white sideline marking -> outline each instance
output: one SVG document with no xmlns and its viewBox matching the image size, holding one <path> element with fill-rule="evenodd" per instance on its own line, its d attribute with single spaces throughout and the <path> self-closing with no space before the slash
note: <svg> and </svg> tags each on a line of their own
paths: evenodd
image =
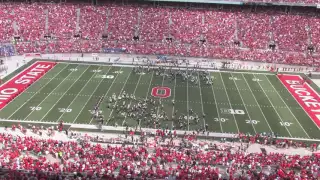
<svg viewBox="0 0 320 180">
<path fill-rule="evenodd" d="M 96 125 L 82 124 L 76 124 L 68 123 L 64 123 L 65 125 L 69 125 L 71 129 L 72 128 L 84 128 L 90 130 L 90 129 L 94 129 L 94 130 L 98 129 Z M 237 134 L 231 133 L 221 133 L 213 132 L 215 133 L 210 133 L 209 137 L 222 137 L 233 138 L 237 137 Z M 320 142 L 320 139 L 313 139 L 285 137 L 276 137 L 279 139 L 298 140 L 303 141 L 307 141 Z M 23 123 L 38 124 L 59 124 L 55 122 L 49 122 L 41 121 L 43 122 L 27 120 L 25 121 L 23 121 Z M 108 130 L 115 130 L 123 132 L 124 129 L 125 131 L 125 127 L 123 127 L 103 126 L 103 129 Z M 0 122 L 4 122 L 21 123 L 21 120 L 14 120 L 0 119 Z M 154 132 L 157 130 L 155 129 L 147 128 L 143 128 L 141 129 L 145 132 Z M 180 135 L 184 134 L 185 131 L 183 130 L 177 130 L 177 134 L 181 134 Z M 193 131 L 188 131 L 187 134 L 191 134 L 192 132 Z"/>
<path fill-rule="evenodd" d="M 283 100 L 282 96 L 279 96 L 281 95 L 277 92 L 276 91 L 277 94 L 285 105 L 286 105 L 287 108 L 295 119 L 296 121 L 304 132 L 308 137 L 309 139 L 310 137 L 308 133 L 307 133 L 298 120 L 289 107 L 288 107 L 287 103 Z M 274 89 L 276 88 L 274 86 L 269 79 L 265 76 L 265 78 L 266 78 L 273 88 Z"/>
<path fill-rule="evenodd" d="M 242 103 L 244 106 L 248 116 L 250 120 L 252 120 L 248 110 L 247 111 L 247 107 L 244 105 L 244 101 L 241 94 L 239 90 L 238 91 L 239 95 L 241 99 Z M 256 135 L 257 133 L 257 132 L 252 122 L 251 124 L 255 133 Z M 238 87 L 234 78 L 233 81 L 237 89 L 238 89 Z M 234 74 L 230 73 L 231 77 L 233 77 L 233 75 Z"/>
<path fill-rule="evenodd" d="M 261 107 L 252 91 L 252 90 L 246 79 L 244 75 L 242 74 L 243 77 L 246 83 L 249 88 L 251 93 L 254 98 L 256 103 L 260 110 L 265 120 L 265 121 L 267 124 L 271 132 L 273 132 L 273 131 L 266 117 L 265 116 L 265 115 L 262 110 Z"/>
<path fill-rule="evenodd" d="M 100 72 L 95 72 L 95 74 L 94 72 L 92 76 L 89 80 L 89 81 L 86 82 L 86 83 L 77 94 L 71 102 L 66 109 L 69 109 L 70 107 L 73 103 L 78 97 L 80 94 L 84 89 L 93 77 L 95 77 L 96 74 Z M 57 117 L 57 123 L 61 118 L 66 112 L 63 112 L 59 117 L 58 119 Z M 101 66 L 99 66 L 98 70 L 99 70 Z"/>
<path fill-rule="evenodd" d="M 232 109 L 232 106 L 230 101 L 229 96 L 226 90 L 224 81 L 223 80 L 222 75 L 220 72 L 220 76 L 224 89 L 225 89 L 225 93 L 226 93 L 230 108 Z M 239 134 L 239 131 L 240 133 L 238 126 L 237 121 L 234 114 L 233 113 L 234 120 Z"/>
<path fill-rule="evenodd" d="M 8 118 L 9 119 L 19 110 L 28 102 L 31 100 L 29 99 L 31 99 L 38 93 L 36 93 L 33 95 L 18 108 L 16 108 L 18 109 L 14 111 Z M 38 90 L 38 92 L 39 92 L 53 80 L 53 78 L 49 81 Z M 62 72 L 68 65 L 67 65 L 63 68 L 62 68 L 60 72 L 56 74 L 56 75 L 55 77 L 59 75 L 61 71 Z M 34 82 L 31 86 L 27 87 L 29 88 L 37 82 Z M 51 71 L 51 70 L 55 68 L 51 68 L 47 73 Z M 37 81 L 40 79 L 41 79 L 40 77 Z M 20 93 L 20 95 L 22 94 L 24 93 Z M 27 90 L 26 88 L 25 92 Z"/>
<path fill-rule="evenodd" d="M 257 82 L 262 90 L 263 90 L 264 93 L 267 98 L 275 111 L 279 118 L 282 123 L 283 123 L 283 121 L 281 117 L 277 111 L 276 108 L 275 109 L 273 104 L 267 95 L 264 90 L 261 86 L 259 81 L 257 81 Z M 290 132 L 287 127 L 288 126 L 284 126 L 288 132 L 291 137 L 292 137 L 292 136 Z M 255 74 L 254 77 L 256 78 Z"/>
</svg>

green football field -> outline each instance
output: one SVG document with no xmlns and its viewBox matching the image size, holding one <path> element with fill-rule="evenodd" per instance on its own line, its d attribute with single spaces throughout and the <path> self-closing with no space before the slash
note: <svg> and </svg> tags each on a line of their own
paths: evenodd
<svg viewBox="0 0 320 180">
<path fill-rule="evenodd" d="M 196 84 L 189 81 L 184 81 L 179 77 L 172 81 L 156 74 L 152 71 L 148 73 L 137 74 L 133 72 L 131 67 L 127 67 L 87 64 L 58 63 L 58 64 L 1 110 L 0 115 L 1 119 L 42 122 L 58 122 L 62 119 L 65 123 L 76 124 L 97 124 L 92 115 L 92 111 L 99 98 L 103 98 L 100 108 L 105 119 L 105 124 L 112 126 L 116 123 L 121 126 L 125 120 L 128 125 L 134 127 L 138 125 L 137 121 L 126 117 L 113 118 L 117 113 L 113 110 L 107 108 L 108 98 L 114 94 L 119 94 L 124 91 L 141 99 L 150 98 L 160 99 L 157 97 L 153 97 L 151 92 L 154 87 L 166 87 L 171 89 L 171 95 L 167 98 L 160 98 L 167 114 L 173 114 L 176 110 L 179 113 L 188 114 L 188 108 L 199 114 L 206 114 L 199 123 L 190 122 L 186 130 L 192 131 L 204 127 L 206 123 L 210 132 L 235 133 L 241 132 L 248 133 L 274 132 L 283 137 L 320 139 L 319 129 L 277 78 L 274 74 L 229 72 L 210 72 L 213 79 L 213 85 L 208 85 L 201 81 Z M 169 122 L 160 123 L 162 127 L 178 125 L 170 116 Z M 146 123 L 142 121 L 140 126 L 145 127 Z M 171 102 L 175 99 L 175 105 Z M 191 121 L 187 117 L 185 121 Z"/>
</svg>

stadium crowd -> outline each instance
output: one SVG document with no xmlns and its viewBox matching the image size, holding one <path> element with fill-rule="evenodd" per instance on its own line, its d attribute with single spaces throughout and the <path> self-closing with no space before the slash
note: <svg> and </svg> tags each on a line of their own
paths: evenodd
<svg viewBox="0 0 320 180">
<path fill-rule="evenodd" d="M 320 177 L 320 158 L 315 155 L 309 156 L 289 155 L 278 153 L 247 153 L 246 148 L 251 143 L 256 143 L 267 144 L 272 142 L 277 143 L 270 135 L 261 135 L 249 136 L 241 134 L 236 138 L 241 139 L 241 145 L 239 146 L 233 144 L 219 143 L 197 143 L 197 134 L 186 134 L 179 138 L 174 132 L 163 130 L 158 130 L 151 136 L 141 131 L 139 136 L 133 130 L 129 129 L 125 132 L 128 138 L 123 140 L 121 145 L 114 142 L 98 144 L 91 142 L 100 138 L 92 137 L 89 138 L 78 136 L 71 132 L 67 133 L 69 137 L 79 137 L 78 141 L 71 139 L 62 141 L 54 140 L 54 136 L 50 128 L 50 139 L 43 138 L 39 139 L 32 136 L 16 135 L 12 135 L 9 131 L 21 131 L 25 134 L 30 129 L 17 125 L 0 134 L 0 139 L 1 145 L 0 152 L 0 165 L 7 174 L 0 176 L 0 179 L 13 179 L 19 177 L 26 179 L 33 177 L 40 179 L 46 179 L 53 178 L 60 179 L 68 177 L 68 179 L 78 178 L 83 179 L 89 178 L 93 179 L 97 178 L 114 179 L 136 178 L 151 179 L 157 178 L 186 179 L 270 179 L 315 179 Z M 39 133 L 41 130 L 33 131 L 38 128 L 31 127 L 33 133 Z M 285 146 L 290 146 L 292 143 L 287 142 Z M 257 141 L 261 138 L 267 141 Z M 55 130 L 59 130 L 58 126 Z M 310 147 L 314 148 L 314 144 Z"/>
<path fill-rule="evenodd" d="M 66 53 L 73 52 L 82 53 L 102 52 L 102 48 L 125 48 L 127 53 L 144 54 L 164 54 L 182 56 L 221 58 L 268 62 L 285 63 L 305 65 L 316 65 L 320 59 L 320 55 L 316 52 L 320 47 L 320 34 L 319 30 L 320 18 L 316 11 L 306 11 L 296 9 L 290 12 L 273 8 L 263 7 L 254 8 L 242 7 L 230 7 L 226 6 L 221 9 L 192 9 L 129 5 L 118 5 L 94 6 L 70 4 L 13 4 L 1 3 L 0 8 L 0 42 L 7 43 L 14 41 L 16 51 L 20 54 L 33 52 L 42 53 Z"/>
</svg>

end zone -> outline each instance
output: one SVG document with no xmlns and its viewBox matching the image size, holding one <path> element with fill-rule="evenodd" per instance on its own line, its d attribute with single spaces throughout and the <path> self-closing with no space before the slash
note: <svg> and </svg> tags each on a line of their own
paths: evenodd
<svg viewBox="0 0 320 180">
<path fill-rule="evenodd" d="M 300 83 L 303 78 L 299 75 L 281 74 L 282 75 L 277 75 L 277 76 L 282 83 L 305 111 L 318 127 L 319 129 L 320 127 L 320 97 L 318 93 L 307 83 Z"/>
<path fill-rule="evenodd" d="M 41 78 L 44 74 L 54 67 L 56 64 L 55 62 L 37 61 L 21 72 L 16 75 L 12 78 L 0 86 L 0 110 L 4 107 L 11 101 L 26 89 L 37 80 Z"/>
</svg>

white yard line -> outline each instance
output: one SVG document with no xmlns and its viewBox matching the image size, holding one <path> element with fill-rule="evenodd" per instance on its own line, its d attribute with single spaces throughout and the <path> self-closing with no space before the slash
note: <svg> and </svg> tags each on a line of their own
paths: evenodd
<svg viewBox="0 0 320 180">
<path fill-rule="evenodd" d="M 187 125 L 188 129 L 189 132 L 190 128 L 190 122 L 189 107 L 189 90 L 188 92 L 189 86 L 188 88 L 189 84 L 188 81 L 189 83 L 189 73 L 187 68 L 187 76 L 188 76 L 186 80 L 187 80 L 187 113 L 188 127 Z"/>
<path fill-rule="evenodd" d="M 54 107 L 62 98 L 67 92 L 77 81 L 77 80 L 73 82 L 69 87 L 57 101 L 56 99 L 56 101 L 52 106 L 40 120 L 41 122 L 43 119 Z M 49 95 L 44 98 L 37 107 L 43 103 L 52 93 L 52 92 L 62 84 L 63 81 L 64 83 L 64 79 L 55 89 L 51 91 Z M 80 79 L 80 78 L 87 70 L 88 69 L 89 69 L 90 66 L 87 66 L 89 67 L 85 69 L 79 76 L 78 79 Z M 24 119 L 26 119 L 31 115 L 33 111 L 31 111 L 29 115 Z M 68 75 L 68 76 L 73 73 L 73 72 Z"/>
<path fill-rule="evenodd" d="M 130 76 L 131 76 L 132 70 L 131 71 L 126 80 L 122 88 L 118 94 L 119 95 L 117 96 L 121 95 L 121 93 L 122 93 L 125 86 Z M 107 125 L 110 120 L 111 115 L 112 116 L 114 109 L 112 109 L 110 113 L 107 121 L 106 123 Z M 115 107 L 117 105 L 118 101 L 118 97 L 117 98 L 117 99 L 115 103 Z"/>
<path fill-rule="evenodd" d="M 82 108 L 79 112 L 75 119 L 74 119 L 73 123 L 76 121 L 82 112 L 84 108 L 85 108 L 89 101 L 92 97 L 95 92 L 103 81 L 105 79 L 101 78 L 101 80 L 92 93 Z M 113 80 L 107 91 L 104 96 L 108 93 L 111 88 L 116 80 L 116 79 L 119 75 L 120 74 L 119 72 Z M 91 124 L 93 119 L 92 117 L 89 123 L 90 124 Z M 110 72 L 111 68 L 110 68 L 106 74 Z M 121 67 L 120 70 L 122 69 Z"/>
<path fill-rule="evenodd" d="M 297 123 L 298 123 L 302 130 L 304 131 L 308 138 L 310 138 L 310 137 L 306 131 L 302 126 L 296 117 L 288 106 L 287 104 L 276 90 L 274 86 L 270 81 L 268 78 L 268 77 L 265 76 L 265 77 L 276 92 L 277 94 L 285 105 L 286 105 L 287 108 L 295 119 Z"/>
<path fill-rule="evenodd" d="M 203 106 L 202 91 L 201 93 L 202 89 L 200 84 L 201 82 L 200 76 L 198 71 L 198 86 L 200 94 L 200 98 L 202 111 L 202 114 L 205 114 Z M 205 118 L 203 118 L 203 122 L 205 131 L 209 131 L 205 128 L 206 121 L 205 120 Z"/>
<path fill-rule="evenodd" d="M 275 111 L 279 118 L 282 123 L 283 123 L 283 121 L 281 117 L 274 106 L 267 94 L 266 94 L 264 90 L 260 84 L 258 80 L 257 82 L 259 86 L 262 90 L 269 101 Z M 284 126 L 288 132 L 291 137 L 292 137 L 291 133 L 290 132 L 287 127 L 288 126 Z M 255 74 L 254 77 L 255 78 L 256 78 Z"/>
<path fill-rule="evenodd" d="M 71 102 L 66 109 L 69 109 L 70 107 L 73 103 L 78 97 L 90 81 L 91 79 L 95 77 L 95 75 L 99 72 L 95 72 L 95 74 L 94 72 L 92 76 L 85 84 L 77 94 L 73 100 Z M 59 118 L 57 118 L 57 123 L 60 119 L 60 118 L 67 112 L 63 112 Z M 98 70 L 101 69 L 99 68 L 103 66 L 99 66 Z M 109 69 L 110 71 L 110 68 Z"/>
<path fill-rule="evenodd" d="M 306 113 L 306 111 L 298 101 L 297 103 L 301 108 L 302 109 L 303 109 L 306 114 L 307 114 L 310 119 L 315 125 L 320 131 L 320 127 L 315 123 L 313 119 L 309 114 L 307 111 Z M 296 100 L 292 93 L 287 89 L 283 83 L 279 78 L 277 75 L 278 80 L 282 83 L 282 84 L 286 90 L 293 98 L 294 99 Z M 315 92 L 312 87 L 309 86 L 309 88 L 310 88 Z M 316 94 L 318 95 L 317 92 Z M 300 77 L 301 79 L 301 76 Z"/>
<path fill-rule="evenodd" d="M 222 134 L 223 132 L 223 127 L 221 121 L 220 115 L 218 107 L 218 103 L 217 103 L 215 94 L 214 89 L 212 84 L 210 85 L 212 90 L 212 91 L 215 102 L 217 113 L 218 117 L 221 130 Z M 210 75 L 211 77 L 211 72 Z"/>
<path fill-rule="evenodd" d="M 226 89 L 224 81 L 222 77 L 222 74 L 219 72 L 222 83 L 225 90 L 225 94 L 226 93 L 230 108 L 232 109 L 232 106 L 230 101 L 229 96 Z M 239 134 L 239 131 L 240 133 L 239 128 L 237 122 L 237 121 L 234 114 L 233 113 L 234 120 Z"/>
<path fill-rule="evenodd" d="M 37 92 L 34 94 L 26 101 L 21 105 L 20 106 L 20 107 L 15 110 L 8 118 L 9 119 L 27 103 L 37 94 L 52 81 L 54 78 L 51 78 L 51 80 L 47 81 L 47 83 L 41 87 L 38 91 L 39 92 Z M 68 65 L 67 65 L 63 68 L 62 68 L 60 72 L 56 74 L 56 76 L 55 77 L 59 75 L 64 69 L 68 67 Z M 32 85 L 36 84 L 36 82 L 35 82 L 30 86 L 28 88 L 32 87 Z M 19 96 L 24 93 L 22 91 Z M 40 78 L 36 81 L 38 81 L 42 78 Z M 18 98 L 17 96 L 15 99 Z M 49 72 L 48 70 L 47 74 Z M 27 90 L 26 88 L 25 92 Z M 51 71 L 53 68 L 50 70 Z"/>
<path fill-rule="evenodd" d="M 142 75 L 141 73 L 139 76 L 138 82 L 136 84 L 133 94 L 135 95 L 137 89 L 139 85 Z M 127 118 L 127 115 L 126 115 L 122 123 L 122 127 Z M 130 107 L 132 102 L 132 101 L 131 99 L 128 106 Z"/>
<path fill-rule="evenodd" d="M 170 127 L 173 127 L 173 121 L 172 117 L 174 116 L 175 106 L 175 102 L 176 104 L 175 100 L 176 88 L 176 74 L 175 72 L 175 76 L 174 91 L 173 98 L 174 104 L 172 104 L 173 108 L 172 106 L 172 112 L 171 116 L 172 122 L 172 126 Z"/>
<path fill-rule="evenodd" d="M 159 98 L 159 104 L 161 105 L 158 106 L 157 111 L 156 117 L 158 120 L 159 112 L 160 107 L 159 106 L 162 105 L 161 100 L 162 102 L 162 98 Z M 163 88 L 164 81 L 164 77 L 166 76 L 163 76 L 162 83 L 161 87 L 162 86 Z"/>
<path fill-rule="evenodd" d="M 265 116 L 260 106 L 260 105 L 257 100 L 255 96 L 252 91 L 252 90 L 243 74 L 242 75 L 247 85 L 248 86 L 251 93 L 254 98 L 256 103 L 260 110 L 265 120 L 265 121 L 267 124 L 271 132 L 273 132 L 273 131 L 269 123 L 268 122 L 267 118 Z"/>
<path fill-rule="evenodd" d="M 154 73 L 154 71 L 152 71 L 152 75 L 149 83 L 148 89 L 146 93 L 145 100 L 148 98 L 148 93 L 149 95 L 151 86 Z M 141 125 L 141 121 L 140 119 L 138 126 L 139 128 Z"/>
<path fill-rule="evenodd" d="M 251 121 L 252 119 L 250 115 L 248 110 L 247 109 L 246 104 L 245 104 L 241 94 L 236 83 L 234 79 L 233 80 L 233 81 L 235 85 L 240 97 L 242 101 L 243 106 L 244 106 L 248 116 L 250 120 L 252 126 L 254 130 L 255 134 L 257 134 L 257 132 L 252 122 Z M 230 74 L 233 78 L 233 74 L 231 73 Z"/>
</svg>

